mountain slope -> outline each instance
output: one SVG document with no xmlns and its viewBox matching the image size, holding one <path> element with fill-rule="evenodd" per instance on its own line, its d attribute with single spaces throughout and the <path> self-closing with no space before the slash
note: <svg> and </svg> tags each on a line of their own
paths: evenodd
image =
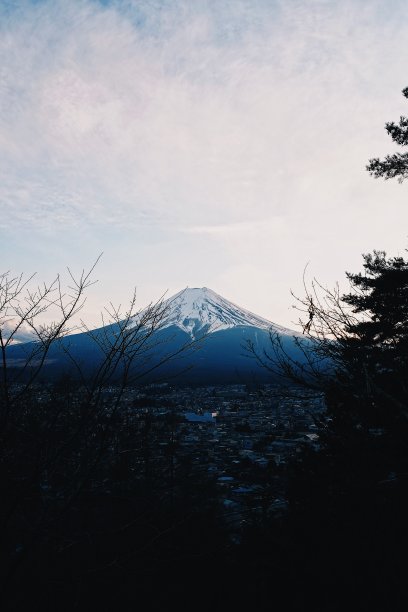
<svg viewBox="0 0 408 612">
<path fill-rule="evenodd" d="M 296 333 L 268 321 L 232 303 L 208 288 L 187 288 L 165 301 L 166 315 L 159 329 L 154 333 L 149 351 L 135 359 L 132 372 L 139 374 L 146 373 L 147 379 L 171 379 L 181 383 L 212 384 L 226 382 L 247 382 L 271 380 L 271 374 L 261 367 L 245 352 L 244 345 L 249 339 L 259 353 L 270 348 L 269 331 L 273 330 L 281 334 L 287 350 L 294 355 L 298 353 L 293 338 Z M 88 376 L 101 362 L 103 355 L 98 343 L 88 334 L 81 333 L 69 336 L 53 346 L 48 356 L 45 371 L 46 376 L 54 378 L 66 370 L 75 376 L 75 371 L 67 354 L 67 349 Z M 119 324 L 114 324 L 100 330 L 95 330 L 94 334 L 114 339 L 119 331 Z M 13 346 L 9 356 L 24 361 L 24 353 L 28 345 Z M 137 325 L 141 315 L 135 317 L 129 328 Z M 174 360 L 167 357 L 179 353 Z M 155 367 L 163 361 L 162 365 Z"/>
<path fill-rule="evenodd" d="M 209 334 L 233 328 L 239 326 L 252 327 L 265 330 L 274 329 L 284 334 L 294 334 L 294 332 L 273 323 L 240 307 L 224 298 L 210 289 L 204 288 L 186 288 L 164 302 L 168 311 L 162 328 L 166 328 L 174 325 L 194 338 L 204 333 Z"/>
</svg>

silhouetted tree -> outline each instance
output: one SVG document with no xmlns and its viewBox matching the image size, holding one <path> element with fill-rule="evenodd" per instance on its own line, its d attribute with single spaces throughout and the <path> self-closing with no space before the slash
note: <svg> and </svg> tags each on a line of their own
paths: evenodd
<svg viewBox="0 0 408 612">
<path fill-rule="evenodd" d="M 108 566 L 120 555 L 127 556 L 121 537 L 113 537 L 112 532 L 131 534 L 130 545 L 136 550 L 158 540 L 161 532 L 167 533 L 168 527 L 160 513 L 155 519 L 152 514 L 158 496 L 143 497 L 140 461 L 145 451 L 143 429 L 146 416 L 125 397 L 128 386 L 147 370 L 151 371 L 192 346 L 189 342 L 171 352 L 161 345 L 157 359 L 150 358 L 158 343 L 156 333 L 164 323 L 170 305 L 161 299 L 138 312 L 135 293 L 125 313 L 111 305 L 104 313 L 102 327 L 92 331 L 83 323 L 75 325 L 91 284 L 94 267 L 76 277 L 69 271 L 69 285 L 64 288 L 58 275 L 53 282 L 32 288 L 33 278 L 13 277 L 9 272 L 0 276 L 0 489 L 2 500 L 0 510 L 0 599 L 13 609 L 26 608 L 30 589 L 35 589 L 37 595 L 43 590 L 46 598 L 56 584 L 57 600 L 49 609 L 62 609 L 61 592 L 67 588 L 67 576 L 75 572 L 77 585 L 81 585 L 83 576 Z M 77 353 L 71 351 L 70 336 L 71 331 L 83 331 L 98 350 L 92 368 L 85 368 Z M 71 370 L 52 383 L 47 377 L 50 356 L 63 358 Z M 99 545 L 100 555 L 95 558 L 89 533 Z M 67 601 L 67 610 L 76 601 L 75 596 Z M 50 323 L 43 322 L 51 317 L 55 319 Z"/>
<path fill-rule="evenodd" d="M 293 339 L 303 351 L 296 357 L 288 351 L 279 334 L 271 333 L 271 349 L 258 355 L 254 347 L 248 347 L 262 365 L 297 383 L 324 392 L 326 397 L 327 413 L 321 424 L 324 436 L 330 431 L 338 435 L 340 424 L 361 435 L 371 429 L 384 427 L 395 434 L 408 426 L 408 262 L 401 257 L 387 258 L 385 252 L 375 251 L 364 256 L 364 273 L 346 273 L 350 283 L 350 292 L 341 296 L 338 286 L 332 291 L 313 280 L 310 288 L 305 286 L 305 296 L 297 299 L 297 307 L 301 312 L 300 324 L 304 334 Z"/>
<path fill-rule="evenodd" d="M 408 151 L 401 153 L 395 153 L 387 156 L 382 160 L 375 158 L 369 160 L 369 164 L 365 168 L 376 178 L 383 177 L 384 179 L 397 178 L 401 182 L 408 177 Z M 401 146 L 408 146 L 408 117 L 401 116 L 398 124 L 391 122 L 387 122 L 385 128 L 387 132 L 395 143 Z M 401 92 L 405 98 L 408 98 L 408 87 Z"/>
<path fill-rule="evenodd" d="M 381 250 L 364 256 L 363 273 L 347 273 L 351 288 L 344 296 L 337 287 L 331 291 L 314 280 L 310 286 L 305 286 L 305 295 L 297 301 L 303 334 L 294 339 L 302 351 L 295 358 L 280 335 L 271 333 L 271 349 L 257 355 L 254 346 L 249 348 L 261 364 L 296 384 L 322 391 L 326 406 L 324 413 L 317 419 L 319 447 L 307 447 L 292 460 L 288 485 L 290 508 L 287 537 L 296 551 L 298 567 L 306 582 L 319 575 L 327 594 L 335 594 L 338 584 L 351 585 L 366 602 L 386 595 L 390 606 L 399 605 L 400 585 L 404 579 L 405 565 L 396 566 L 393 560 L 403 555 L 408 543 L 408 531 L 405 518 L 408 508 L 408 262 L 404 257 L 388 257 Z"/>
</svg>

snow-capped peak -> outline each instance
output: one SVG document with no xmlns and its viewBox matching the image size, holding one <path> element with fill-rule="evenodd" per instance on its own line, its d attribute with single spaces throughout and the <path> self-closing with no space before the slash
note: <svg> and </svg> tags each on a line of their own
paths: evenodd
<svg viewBox="0 0 408 612">
<path fill-rule="evenodd" d="M 266 329 L 275 328 L 283 332 L 288 331 L 273 324 L 269 321 L 246 310 L 225 299 L 210 289 L 204 288 L 186 288 L 167 300 L 168 314 L 165 319 L 163 327 L 175 325 L 193 337 L 198 333 L 211 333 L 232 328 L 238 326 L 248 326 Z"/>
</svg>

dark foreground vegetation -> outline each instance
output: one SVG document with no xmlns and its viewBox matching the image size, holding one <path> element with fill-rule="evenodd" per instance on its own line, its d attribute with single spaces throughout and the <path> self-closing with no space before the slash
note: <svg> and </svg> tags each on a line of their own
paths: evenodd
<svg viewBox="0 0 408 612">
<path fill-rule="evenodd" d="M 306 445 L 282 466 L 247 466 L 246 479 L 270 492 L 246 509 L 244 520 L 234 521 L 221 503 L 211 473 L 200 468 L 199 449 L 193 445 L 190 456 L 180 451 L 178 417 L 172 406 L 159 417 L 153 417 L 154 398 L 125 402 L 126 378 L 120 386 L 100 377 L 81 385 L 66 378 L 53 385 L 30 379 L 16 384 L 3 377 L 1 448 L 1 575 L 3 610 L 146 609 L 188 608 L 204 604 L 231 609 L 243 603 L 257 610 L 284 604 L 287 609 L 403 609 L 407 602 L 406 569 L 408 498 L 408 404 L 406 378 L 408 362 L 408 263 L 402 258 L 389 258 L 378 252 L 364 258 L 364 274 L 350 275 L 351 291 L 347 296 L 326 292 L 320 302 L 316 285 L 300 305 L 306 311 L 305 334 L 308 339 L 309 362 L 293 362 L 283 351 L 278 338 L 272 338 L 271 354 L 260 356 L 270 368 L 278 367 L 297 382 L 296 395 L 302 398 L 302 388 L 324 394 L 326 409 L 315 417 L 318 444 Z M 288 503 L 281 512 L 269 511 L 275 495 L 283 489 Z M 250 425 L 240 424 L 243 435 Z"/>
<path fill-rule="evenodd" d="M 405 602 L 405 571 L 407 488 L 404 473 L 404 430 L 394 438 L 392 432 L 359 430 L 345 439 L 331 431 L 319 451 L 305 449 L 297 459 L 278 468 L 272 464 L 261 471 L 250 465 L 246 466 L 248 482 L 264 484 L 270 480 L 270 500 L 265 494 L 263 510 L 259 511 L 258 498 L 235 524 L 221 502 L 214 478 L 180 450 L 171 416 L 156 420 L 139 407 L 121 411 L 113 420 L 101 416 L 87 434 L 75 401 L 78 395 L 65 388 L 47 389 L 47 396 L 31 400 L 28 413 L 18 429 L 2 445 L 2 609 L 18 610 L 125 609 L 160 609 L 175 605 L 181 609 L 203 604 L 232 609 L 243 602 L 255 609 L 268 609 L 282 601 L 288 609 L 353 609 L 370 603 L 372 609 L 396 609 Z M 285 486 L 290 505 L 286 513 L 267 512 L 278 485 Z M 57 410 L 59 427 L 49 428 Z M 164 440 L 170 443 L 159 453 Z"/>
</svg>

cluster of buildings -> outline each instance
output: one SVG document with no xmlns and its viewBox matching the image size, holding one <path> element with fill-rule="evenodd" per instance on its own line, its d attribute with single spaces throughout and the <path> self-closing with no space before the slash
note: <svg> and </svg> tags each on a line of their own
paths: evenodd
<svg viewBox="0 0 408 612">
<path fill-rule="evenodd" d="M 124 393 L 113 386 L 104 388 L 100 400 L 105 409 L 95 414 L 110 416 L 113 406 L 115 421 L 103 420 L 97 422 L 92 434 L 96 446 L 106 430 L 105 425 L 109 421 L 112 433 L 104 465 L 114 465 L 114 486 L 124 491 L 153 490 L 166 498 L 196 498 L 200 504 L 205 500 L 218 507 L 228 523 L 235 528 L 255 518 L 284 515 L 287 505 L 287 468 L 291 460 L 306 446 L 319 449 L 318 420 L 324 409 L 323 395 L 297 387 L 232 385 L 197 387 L 178 387 L 164 383 L 124 389 Z M 80 410 L 83 392 L 77 388 L 70 400 L 70 410 L 73 414 Z M 51 388 L 38 388 L 38 398 L 40 403 L 53 401 Z"/>
<path fill-rule="evenodd" d="M 150 474 L 153 468 L 159 477 L 176 487 L 180 480 L 190 479 L 190 483 L 212 482 L 211 495 L 215 496 L 231 524 L 241 524 L 254 514 L 279 515 L 286 509 L 286 468 L 289 460 L 306 445 L 318 448 L 319 443 L 317 422 L 324 408 L 323 396 L 297 387 L 286 388 L 270 385 L 252 389 L 242 385 L 233 385 L 192 388 L 177 388 L 162 384 L 127 391 L 124 401 L 139 420 L 141 431 L 150 423 L 149 460 L 155 465 L 149 467 Z M 142 453 L 141 462 L 147 457 Z"/>
</svg>

